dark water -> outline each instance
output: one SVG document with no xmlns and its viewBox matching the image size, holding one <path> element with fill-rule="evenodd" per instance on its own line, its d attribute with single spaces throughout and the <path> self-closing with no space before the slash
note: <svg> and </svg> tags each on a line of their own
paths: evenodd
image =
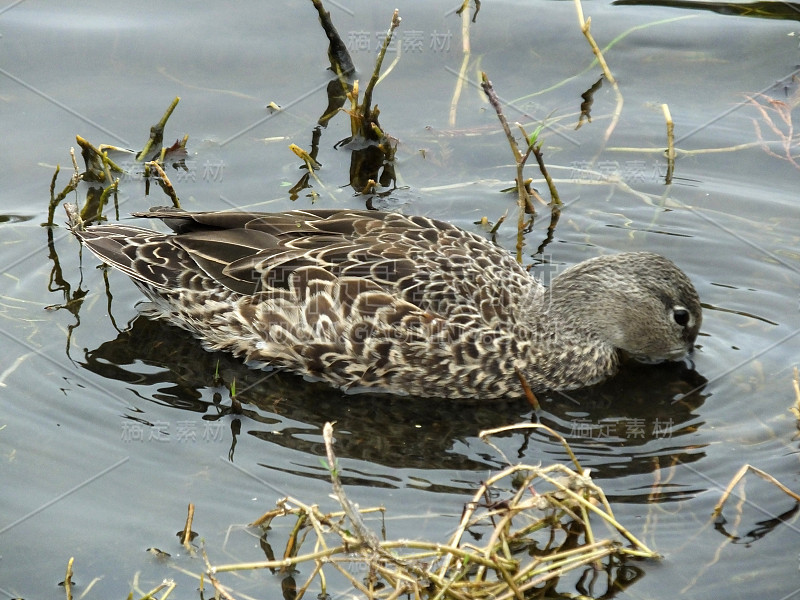
<svg viewBox="0 0 800 600">
<path fill-rule="evenodd" d="M 213 562 L 252 561 L 265 557 L 247 524 L 286 494 L 333 511 L 320 426 L 336 420 L 337 453 L 348 494 L 363 506 L 385 505 L 387 536 L 446 540 L 477 485 L 505 462 L 477 436 L 481 430 L 533 419 L 526 403 L 454 403 L 347 395 L 285 375 L 249 371 L 230 357 L 205 352 L 183 332 L 136 317 L 140 293 L 122 274 L 104 272 L 61 227 L 43 228 L 54 165 L 62 165 L 57 191 L 66 183 L 76 133 L 93 142 L 140 148 L 174 96 L 182 99 L 167 125 L 166 144 L 189 133 L 187 171 L 170 171 L 184 208 L 278 210 L 312 206 L 309 188 L 291 200 L 289 190 L 305 174 L 289 143 L 311 149 L 313 128 L 327 105 L 327 43 L 310 2 L 299 1 L 222 4 L 20 3 L 0 12 L 0 111 L 4 127 L 0 391 L 0 593 L 6 597 L 59 598 L 67 560 L 74 555 L 77 590 L 88 598 L 125 597 L 136 577 L 139 590 L 149 590 L 166 577 L 177 579 L 179 597 L 192 597 L 197 583 L 174 567 L 197 573 L 204 567 L 177 544 L 189 501 L 196 505 L 195 525 Z M 692 363 L 630 368 L 600 388 L 569 395 L 543 394 L 541 421 L 561 433 L 609 497 L 617 518 L 665 559 L 631 564 L 637 576 L 621 597 L 789 598 L 800 590 L 797 517 L 792 499 L 752 474 L 725 507 L 725 522 L 713 523 L 710 513 L 733 475 L 747 462 L 769 473 L 797 492 L 800 488 L 792 375 L 800 345 L 800 220 L 797 207 L 798 145 L 794 130 L 800 29 L 784 7 L 760 3 L 758 15 L 704 2 L 694 7 L 584 3 L 596 39 L 617 79 L 624 99 L 618 122 L 604 142 L 618 101 L 607 81 L 594 92 L 590 121 L 576 130 L 583 95 L 602 76 L 577 23 L 574 4 L 566 2 L 485 2 L 469 33 L 471 50 L 462 89 L 454 102 L 462 61 L 462 23 L 450 4 L 398 2 L 407 48 L 375 94 L 382 127 L 397 140 L 397 188 L 374 200 L 375 206 L 446 219 L 472 230 L 483 215 L 493 222 L 509 210 L 496 242 L 514 250 L 514 197 L 501 193 L 515 176 L 509 147 L 476 82 L 485 70 L 503 99 L 508 117 L 533 131 L 544 118 L 544 155 L 566 207 L 549 241 L 549 211 L 543 206 L 526 240 L 525 263 L 548 260 L 562 267 L 602 253 L 646 249 L 668 255 L 692 277 L 705 305 L 705 320 Z M 364 207 L 349 185 L 351 153 L 333 146 L 349 134 L 349 121 L 341 114 L 320 131 L 315 207 Z M 350 1 L 328 6 L 365 84 L 391 9 Z M 494 440 L 507 457 L 529 464 L 569 462 L 558 443 L 538 433 L 517 432 Z M 162 193 L 131 177 L 120 182 L 120 216 L 168 201 Z M 229 581 L 242 596 L 275 597 L 281 577 L 260 573 Z M 664 103 L 669 105 L 679 150 L 672 183 L 666 186 Z M 567 576 L 557 586 L 558 593 L 606 594 L 605 582 L 586 590 Z M 229 387 L 234 380 L 244 413 L 231 415 Z M 545 199 L 548 192 L 533 163 L 526 170 Z M 173 555 L 164 563 L 144 551 L 153 546 Z M 273 115 L 266 107 L 272 101 L 285 109 Z M 83 185 L 72 200 L 87 197 Z"/>
</svg>

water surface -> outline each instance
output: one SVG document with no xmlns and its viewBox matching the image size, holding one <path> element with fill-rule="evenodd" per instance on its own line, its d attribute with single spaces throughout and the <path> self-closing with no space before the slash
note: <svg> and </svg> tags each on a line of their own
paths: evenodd
<svg viewBox="0 0 800 600">
<path fill-rule="evenodd" d="M 446 540 L 477 484 L 505 463 L 476 436 L 482 429 L 532 420 L 525 403 L 465 404 L 345 395 L 291 376 L 250 372 L 233 359 L 205 352 L 183 332 L 136 317 L 141 294 L 121 273 L 105 273 L 63 228 L 43 229 L 54 165 L 63 167 L 57 189 L 66 183 L 76 133 L 92 141 L 139 149 L 174 95 L 182 98 L 166 129 L 168 143 L 189 133 L 188 172 L 171 174 L 185 209 L 363 208 L 364 202 L 349 186 L 350 154 L 333 146 L 350 133 L 345 116 L 332 119 L 319 138 L 320 181 L 291 201 L 288 191 L 304 173 L 288 144 L 310 148 L 314 126 L 327 105 L 327 43 L 309 1 L 240 2 L 235 10 L 216 4 L 23 3 L 0 12 L 0 108 L 5 126 L 2 226 L 3 256 L 0 445 L 2 451 L 0 591 L 8 597 L 59 598 L 67 560 L 74 555 L 78 593 L 100 577 L 86 597 L 126 597 L 136 573 L 142 590 L 174 577 L 187 598 L 197 585 L 174 568 L 203 569 L 176 541 L 189 501 L 196 505 L 195 526 L 215 562 L 264 558 L 251 531 L 241 528 L 287 494 L 334 510 L 322 456 L 321 425 L 335 419 L 342 478 L 357 503 L 387 506 L 387 536 Z M 752 475 L 728 503 L 725 523 L 712 523 L 710 513 L 731 478 L 745 462 L 765 470 L 794 490 L 800 489 L 792 380 L 800 340 L 797 166 L 783 156 L 798 150 L 790 126 L 800 52 L 795 21 L 756 18 L 693 7 L 584 3 L 594 36 L 605 52 L 624 99 L 618 123 L 604 140 L 618 101 L 607 81 L 594 94 L 590 122 L 576 129 L 583 94 L 601 78 L 570 2 L 486 2 L 469 30 L 471 53 L 455 111 L 451 110 L 463 58 L 461 19 L 447 2 L 398 2 L 408 47 L 375 94 L 384 129 L 398 140 L 397 188 L 374 200 L 375 206 L 434 216 L 478 232 L 477 220 L 510 214 L 495 241 L 512 251 L 516 242 L 514 197 L 503 192 L 515 173 L 508 145 L 476 82 L 485 70 L 505 103 L 507 115 L 532 130 L 546 118 L 544 153 L 566 207 L 548 243 L 549 209 L 542 207 L 526 239 L 524 261 L 568 266 L 593 255 L 647 249 L 673 258 L 695 281 L 706 311 L 692 363 L 630 368 L 599 389 L 569 395 L 543 394 L 541 421 L 562 433 L 611 499 L 618 519 L 665 557 L 661 562 L 637 562 L 635 582 L 617 597 L 788 597 L 800 590 L 795 505 L 787 495 Z M 328 6 L 365 83 L 391 11 L 364 0 Z M 533 464 L 568 461 L 559 444 L 539 434 L 516 433 L 496 440 L 508 457 Z M 157 189 L 147 198 L 141 181 L 127 180 L 120 185 L 120 216 L 168 201 Z M 670 107 L 680 154 L 671 184 L 666 184 L 664 103 Z M 261 573 L 237 582 L 239 592 L 261 597 L 278 593 L 281 577 Z M 233 379 L 245 406 L 242 416 L 226 413 Z M 548 191 L 533 163 L 526 170 L 546 200 Z M 576 580 L 565 577 L 556 589 L 564 595 L 578 590 Z M 154 546 L 172 554 L 163 563 L 144 551 Z M 599 581 L 588 593 L 599 596 L 607 591 Z M 270 101 L 285 109 L 271 115 Z"/>
</svg>

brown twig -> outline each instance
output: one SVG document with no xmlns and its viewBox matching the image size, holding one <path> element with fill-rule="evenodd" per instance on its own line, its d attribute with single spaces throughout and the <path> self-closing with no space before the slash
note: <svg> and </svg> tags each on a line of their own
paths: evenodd
<svg viewBox="0 0 800 600">
<path fill-rule="evenodd" d="M 530 196 L 524 183 L 523 171 L 528 152 L 523 156 L 515 139 L 511 132 L 508 122 L 503 112 L 500 101 L 492 85 L 485 72 L 481 72 L 481 86 L 497 115 L 512 151 L 516 165 L 516 185 L 518 193 L 518 212 L 517 231 L 516 260 L 521 263 L 524 243 L 525 213 L 532 207 Z"/>
<path fill-rule="evenodd" d="M 175 208 L 180 208 L 180 201 L 169 178 L 159 163 L 155 161 L 152 161 L 145 163 L 146 177 L 148 174 L 147 169 L 155 169 L 158 179 L 159 186 L 165 191 L 172 201 Z"/>
<path fill-rule="evenodd" d="M 542 141 L 537 144 L 532 144 L 532 151 L 536 159 L 541 172 L 544 177 L 549 189 L 551 197 L 551 201 L 553 205 L 561 205 L 560 197 L 558 193 L 553 180 L 548 173 L 541 150 L 543 143 Z"/>
<path fill-rule="evenodd" d="M 209 580 L 218 594 L 227 600 L 235 600 L 222 585 L 217 578 L 215 568 L 211 566 L 207 555 L 204 548 L 202 552 L 203 557 L 206 567 L 205 575 Z"/>
<path fill-rule="evenodd" d="M 529 403 L 535 411 L 540 410 L 540 405 L 537 398 L 534 393 L 531 389 L 523 373 L 519 369 L 515 367 L 515 372 L 522 388 L 526 398 Z"/>
</svg>

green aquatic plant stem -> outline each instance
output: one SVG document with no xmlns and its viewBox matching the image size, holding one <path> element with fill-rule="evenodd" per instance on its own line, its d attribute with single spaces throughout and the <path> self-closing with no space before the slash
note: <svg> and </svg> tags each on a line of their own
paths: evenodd
<svg viewBox="0 0 800 600">
<path fill-rule="evenodd" d="M 181 98 L 176 96 L 171 103 L 158 123 L 151 127 L 150 136 L 142 149 L 136 157 L 136 161 L 143 162 L 153 147 L 162 145 L 163 139 L 163 134 L 166 123 L 179 102 Z"/>
<path fill-rule="evenodd" d="M 95 219 L 99 222 L 102 218 L 102 212 L 108 201 L 108 198 L 112 191 L 116 198 L 118 190 L 120 179 L 116 178 L 112 184 L 103 189 L 103 191 L 101 194 L 97 209 L 97 213 Z M 115 205 L 117 204 L 115 201 Z M 118 214 L 117 217 L 118 220 Z"/>
<path fill-rule="evenodd" d="M 87 140 L 76 134 L 76 141 L 80 148 L 84 159 L 86 171 L 85 179 L 96 181 L 112 181 L 111 174 L 111 170 L 120 173 L 125 173 L 123 168 L 116 164 L 113 160 L 108 157 L 107 147 L 102 146 L 96 147 Z M 99 178 L 99 173 L 92 169 L 96 160 L 102 169 L 103 177 Z"/>
<path fill-rule="evenodd" d="M 73 172 L 68 183 L 58 195 L 55 195 L 55 187 L 58 176 L 60 172 L 60 166 L 57 165 L 50 184 L 50 202 L 48 208 L 48 218 L 45 225 L 49 227 L 54 226 L 55 209 L 61 204 L 68 194 L 76 190 L 82 178 L 76 160 L 74 148 L 70 148 L 70 153 L 73 166 Z"/>
<path fill-rule="evenodd" d="M 528 149 L 526 153 L 525 158 L 531 153 L 533 153 L 539 167 L 540 171 L 545 179 L 551 196 L 551 203 L 558 206 L 562 205 L 558 192 L 545 164 L 543 154 L 541 150 L 544 142 L 539 140 L 538 138 L 545 125 L 543 121 L 532 134 L 528 135 L 522 124 L 517 124 L 528 144 Z"/>
<path fill-rule="evenodd" d="M 364 92 L 363 101 L 363 110 L 362 117 L 365 122 L 369 122 L 368 116 L 370 112 L 373 91 L 380 77 L 380 69 L 386 52 L 393 36 L 394 31 L 400 24 L 401 20 L 399 16 L 399 11 L 395 8 L 389 28 L 385 37 L 380 51 L 370 80 Z"/>
<path fill-rule="evenodd" d="M 312 3 L 317 10 L 320 23 L 329 41 L 329 47 L 328 52 L 332 70 L 336 73 L 340 80 L 344 77 L 352 74 L 355 70 L 350 54 L 345 43 L 341 38 L 331 19 L 330 12 L 325 9 L 321 0 L 312 0 Z"/>
</svg>

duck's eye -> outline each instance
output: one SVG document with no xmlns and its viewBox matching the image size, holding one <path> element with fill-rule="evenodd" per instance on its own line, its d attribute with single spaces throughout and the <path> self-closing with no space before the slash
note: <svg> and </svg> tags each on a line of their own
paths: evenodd
<svg viewBox="0 0 800 600">
<path fill-rule="evenodd" d="M 680 307 L 673 308 L 673 318 L 676 323 L 680 326 L 686 326 L 689 322 L 690 318 L 690 314 L 688 310 L 684 308 Z"/>
</svg>

